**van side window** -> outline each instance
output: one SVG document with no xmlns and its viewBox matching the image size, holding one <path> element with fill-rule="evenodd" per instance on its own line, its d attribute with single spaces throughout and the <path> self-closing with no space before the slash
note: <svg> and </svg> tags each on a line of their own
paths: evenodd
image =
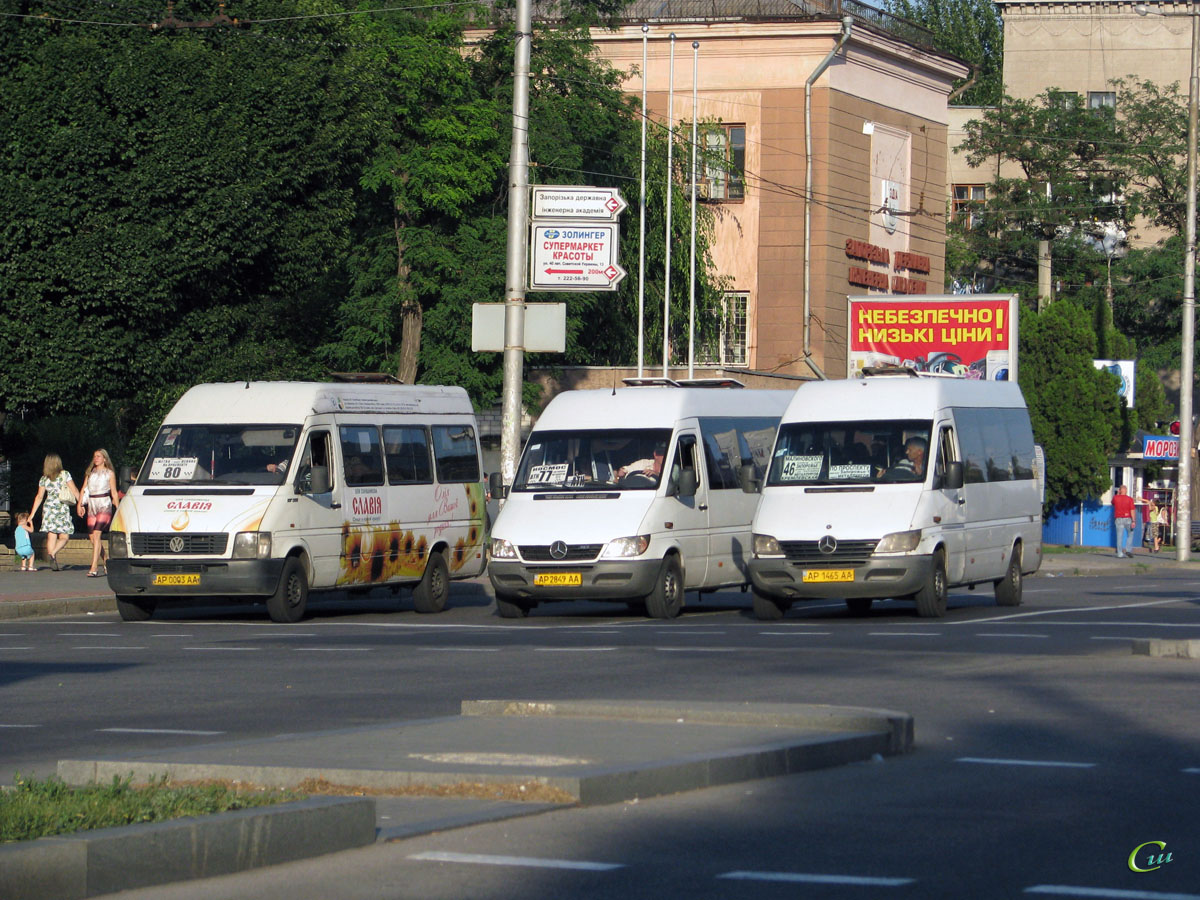
<svg viewBox="0 0 1200 900">
<path fill-rule="evenodd" d="M 692 435 L 681 435 L 678 440 L 673 461 L 670 468 L 669 483 L 672 490 L 678 486 L 680 473 L 684 471 L 695 471 L 698 485 L 702 483 L 697 468 L 696 438 Z"/>
<path fill-rule="evenodd" d="M 387 470 L 388 483 L 394 485 L 428 483 L 432 482 L 432 468 L 428 436 L 424 428 L 419 426 L 384 426 L 383 437 Z"/>
<path fill-rule="evenodd" d="M 954 410 L 954 414 L 964 465 L 964 484 L 987 483 L 987 449 L 984 438 L 984 427 L 987 417 L 994 414 L 995 410 L 962 408 Z"/>
<path fill-rule="evenodd" d="M 948 426 L 942 426 L 939 431 L 936 455 L 933 471 L 933 486 L 936 490 L 941 488 L 945 474 L 947 464 L 957 460 L 953 437 L 953 429 Z"/>
<path fill-rule="evenodd" d="M 1029 417 L 1027 411 L 1022 409 L 1005 409 L 1003 418 L 1012 454 L 1012 467 L 1014 480 L 1034 480 L 1034 438 Z"/>
<path fill-rule="evenodd" d="M 335 473 L 330 466 L 330 434 L 326 431 L 312 431 L 308 437 L 297 473 L 296 480 L 296 486 L 300 493 L 312 493 L 312 468 L 315 466 L 327 468 L 330 490 L 335 486 Z"/>
<path fill-rule="evenodd" d="M 481 475 L 474 429 L 470 424 L 444 426 L 439 424 L 432 427 L 433 448 L 437 469 L 438 480 L 443 483 L 479 482 Z"/>
<path fill-rule="evenodd" d="M 383 464 L 380 440 L 377 428 L 371 425 L 342 425 L 340 429 L 340 434 L 345 483 L 350 486 L 375 486 L 383 484 Z"/>
</svg>

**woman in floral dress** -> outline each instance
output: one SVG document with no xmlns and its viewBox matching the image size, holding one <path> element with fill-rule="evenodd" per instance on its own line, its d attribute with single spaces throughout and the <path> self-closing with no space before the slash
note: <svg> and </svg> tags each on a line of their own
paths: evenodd
<svg viewBox="0 0 1200 900">
<path fill-rule="evenodd" d="M 70 473 L 64 469 L 59 454 L 47 454 L 44 460 L 43 474 L 38 483 L 39 488 L 30 513 L 31 519 L 41 505 L 43 509 L 42 530 L 47 533 L 46 551 L 50 560 L 51 568 L 57 571 L 60 567 L 56 557 L 58 552 L 65 546 L 74 529 L 70 507 L 74 501 L 61 499 L 66 487 L 75 498 L 79 495 Z"/>
</svg>

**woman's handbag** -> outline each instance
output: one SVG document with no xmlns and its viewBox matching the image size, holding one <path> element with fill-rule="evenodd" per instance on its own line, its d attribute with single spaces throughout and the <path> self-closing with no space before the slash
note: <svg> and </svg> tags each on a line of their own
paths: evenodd
<svg viewBox="0 0 1200 900">
<path fill-rule="evenodd" d="M 78 496 L 69 481 L 64 481 L 60 484 L 58 497 L 59 501 L 66 504 L 74 504 L 78 503 Z"/>
</svg>

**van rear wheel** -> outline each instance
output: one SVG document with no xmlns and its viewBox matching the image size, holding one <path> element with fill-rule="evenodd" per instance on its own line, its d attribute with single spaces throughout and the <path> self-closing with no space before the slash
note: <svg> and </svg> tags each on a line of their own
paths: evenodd
<svg viewBox="0 0 1200 900">
<path fill-rule="evenodd" d="M 677 617 L 682 612 L 684 593 L 682 570 L 678 556 L 670 555 L 663 562 L 654 587 L 645 599 L 647 614 L 653 618 L 668 619 Z"/>
<path fill-rule="evenodd" d="M 440 613 L 445 609 L 449 592 L 449 571 L 445 556 L 442 552 L 435 552 L 430 554 L 422 579 L 413 590 L 414 609 L 419 613 Z"/>
<path fill-rule="evenodd" d="M 144 621 L 151 618 L 156 608 L 157 603 L 156 599 L 117 595 L 116 599 L 118 610 L 122 621 Z"/>
<path fill-rule="evenodd" d="M 931 569 L 927 581 L 914 596 L 919 617 L 928 618 L 939 618 L 946 614 L 948 594 L 944 552 L 939 550 L 934 553 Z"/>
<path fill-rule="evenodd" d="M 299 558 L 293 556 L 286 560 L 277 590 L 267 601 L 267 608 L 270 619 L 275 622 L 288 624 L 300 621 L 305 616 L 308 592 L 307 575 L 304 567 Z"/>
<path fill-rule="evenodd" d="M 756 618 L 763 621 L 775 621 L 781 619 L 791 606 L 791 601 L 777 598 L 761 593 L 756 589 L 752 589 L 753 608 Z"/>
<path fill-rule="evenodd" d="M 996 602 L 1000 606 L 1019 606 L 1022 602 L 1022 594 L 1023 582 L 1022 578 L 1020 552 L 1019 547 L 1012 554 L 1008 568 L 1004 578 L 995 582 L 994 586 Z"/>
</svg>

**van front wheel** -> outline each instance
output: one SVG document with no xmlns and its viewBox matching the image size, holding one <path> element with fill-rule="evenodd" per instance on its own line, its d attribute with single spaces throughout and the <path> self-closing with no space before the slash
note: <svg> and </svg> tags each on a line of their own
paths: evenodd
<svg viewBox="0 0 1200 900">
<path fill-rule="evenodd" d="M 775 598 L 760 592 L 756 588 L 752 592 L 753 609 L 757 619 L 764 621 L 775 621 L 782 618 L 791 605 L 790 601 Z"/>
<path fill-rule="evenodd" d="M 925 618 L 937 618 L 945 615 L 947 608 L 947 600 L 948 592 L 944 553 L 939 550 L 934 553 L 930 574 L 926 582 L 914 597 L 916 603 L 918 616 Z"/>
<path fill-rule="evenodd" d="M 672 555 L 665 559 L 660 569 L 655 586 L 645 599 L 648 616 L 663 619 L 676 618 L 682 612 L 684 592 L 682 571 L 678 556 Z"/>
<path fill-rule="evenodd" d="M 294 623 L 299 621 L 305 616 L 308 592 L 307 576 L 304 567 L 299 558 L 291 557 L 286 560 L 277 590 L 267 601 L 268 614 L 271 620 L 278 623 Z"/>
<path fill-rule="evenodd" d="M 422 579 L 413 590 L 414 609 L 419 613 L 439 613 L 445 609 L 449 591 L 449 573 L 445 555 L 439 551 L 430 554 Z"/>
<path fill-rule="evenodd" d="M 527 617 L 531 608 L 535 604 L 515 596 L 496 594 L 497 612 L 501 618 L 517 619 Z"/>
<path fill-rule="evenodd" d="M 122 621 L 144 621 L 149 619 L 153 616 L 157 603 L 155 599 L 118 595 L 116 599 L 118 610 Z"/>
<path fill-rule="evenodd" d="M 1000 606 L 1021 606 L 1023 583 L 1022 579 L 1020 553 L 1018 549 L 1012 554 L 1008 568 L 1004 578 L 995 582 L 994 586 L 996 602 Z"/>
</svg>

